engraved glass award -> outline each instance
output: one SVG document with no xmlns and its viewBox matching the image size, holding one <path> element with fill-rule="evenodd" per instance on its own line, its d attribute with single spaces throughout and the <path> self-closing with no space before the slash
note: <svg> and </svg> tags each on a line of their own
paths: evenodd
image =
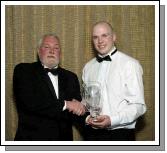
<svg viewBox="0 0 167 153">
<path fill-rule="evenodd" d="M 92 120 L 97 121 L 97 119 L 96 119 L 99 114 L 100 116 L 101 108 L 102 110 L 101 99 L 101 86 L 99 82 L 89 81 L 91 82 L 85 82 L 83 85 L 83 92 L 82 94 L 83 102 L 87 109 L 90 113 L 91 117 L 95 119 Z"/>
</svg>

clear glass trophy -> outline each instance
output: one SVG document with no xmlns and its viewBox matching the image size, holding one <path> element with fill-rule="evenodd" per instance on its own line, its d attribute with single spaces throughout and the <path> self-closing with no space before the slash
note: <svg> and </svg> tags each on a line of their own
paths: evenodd
<svg viewBox="0 0 167 153">
<path fill-rule="evenodd" d="M 86 107 L 94 121 L 97 121 L 97 116 L 100 115 L 101 109 L 102 109 L 101 98 L 101 86 L 99 82 L 89 81 L 91 82 L 85 82 L 83 85 L 83 89 L 82 96 L 83 100 L 82 101 L 83 103 Z"/>
</svg>

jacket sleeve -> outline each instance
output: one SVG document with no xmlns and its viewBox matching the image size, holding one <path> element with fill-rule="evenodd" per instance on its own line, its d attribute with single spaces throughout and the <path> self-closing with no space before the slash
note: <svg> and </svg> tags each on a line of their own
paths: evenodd
<svg viewBox="0 0 167 153">
<path fill-rule="evenodd" d="M 84 135 L 84 129 L 86 125 L 85 122 L 87 116 L 91 114 L 88 112 L 86 112 L 83 116 L 79 116 L 74 114 L 72 114 L 72 119 L 73 123 L 76 128 L 80 133 L 83 137 Z M 80 86 L 79 81 L 76 75 L 74 75 L 76 76 L 72 78 L 74 78 L 73 81 L 75 81 L 71 84 L 73 84 L 73 86 L 72 90 L 71 95 L 73 95 L 73 98 L 78 99 L 76 100 L 81 101 L 82 99 L 80 91 Z"/>
</svg>

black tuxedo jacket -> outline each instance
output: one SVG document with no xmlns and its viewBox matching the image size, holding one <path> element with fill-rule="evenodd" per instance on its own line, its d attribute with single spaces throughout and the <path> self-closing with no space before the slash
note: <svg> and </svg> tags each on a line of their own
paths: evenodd
<svg viewBox="0 0 167 153">
<path fill-rule="evenodd" d="M 29 141 L 31 140 L 36 141 L 43 140 L 48 141 L 52 140 L 57 141 L 63 140 L 64 141 L 69 140 L 73 140 L 72 133 L 72 122 L 77 119 L 78 122 L 78 117 L 74 115 L 67 110 L 63 111 L 64 100 L 71 100 L 74 98 L 81 101 L 80 90 L 79 82 L 77 76 L 73 73 L 69 71 L 59 67 L 58 83 L 59 87 L 59 99 L 57 99 L 54 88 L 48 75 L 44 70 L 44 69 L 40 62 L 33 63 L 22 63 L 17 65 L 14 70 L 13 82 L 13 86 L 16 103 L 18 114 L 18 128 L 16 133 L 15 140 L 24 140 Z"/>
</svg>

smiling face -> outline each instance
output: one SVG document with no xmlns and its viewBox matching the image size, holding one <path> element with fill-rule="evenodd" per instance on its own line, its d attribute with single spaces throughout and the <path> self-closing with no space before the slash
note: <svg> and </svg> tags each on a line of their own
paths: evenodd
<svg viewBox="0 0 167 153">
<path fill-rule="evenodd" d="M 106 23 L 102 22 L 103 23 L 96 24 L 93 29 L 92 35 L 93 43 L 95 48 L 99 54 L 104 55 L 106 54 L 113 48 L 115 40 L 116 40 L 116 36 L 113 32 L 110 26 Z"/>
<path fill-rule="evenodd" d="M 60 53 L 61 49 L 60 48 L 60 44 L 58 38 L 57 38 L 53 36 L 45 36 L 42 41 L 41 46 L 40 44 L 39 50 L 38 52 L 40 61 L 46 66 L 50 68 L 52 68 L 58 65 L 60 61 Z"/>
</svg>

